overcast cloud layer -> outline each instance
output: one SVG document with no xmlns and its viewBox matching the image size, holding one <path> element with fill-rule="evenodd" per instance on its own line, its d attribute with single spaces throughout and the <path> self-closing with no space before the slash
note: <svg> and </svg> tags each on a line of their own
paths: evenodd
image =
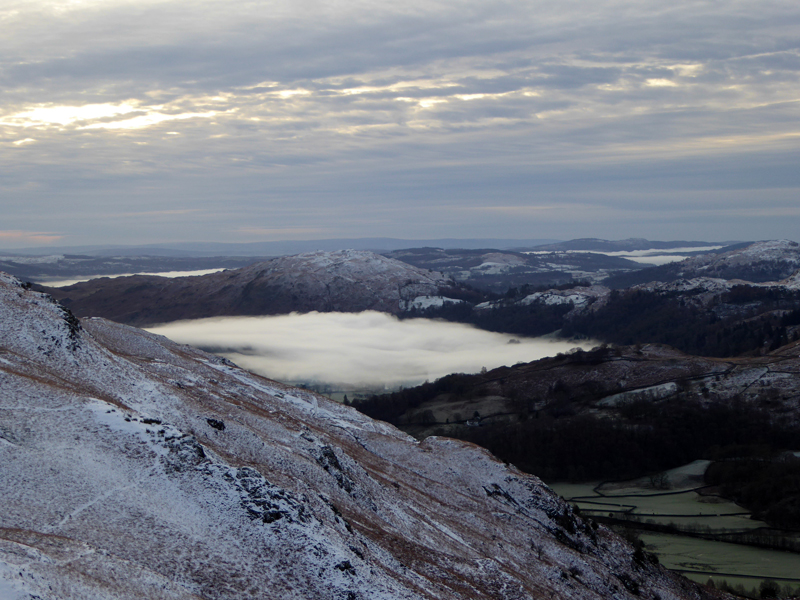
<svg viewBox="0 0 800 600">
<path fill-rule="evenodd" d="M 568 238 L 585 236 L 707 240 L 797 238 L 800 177 L 800 3 L 792 1 L 664 2 L 423 1 L 316 1 L 0 0 L 0 203 L 0 247 L 174 241 L 244 241 L 381 236 L 416 238 L 449 237 Z"/>
<path fill-rule="evenodd" d="M 230 317 L 177 322 L 147 329 L 176 341 L 211 350 L 225 355 L 241 366 L 276 380 L 286 382 L 314 382 L 372 387 L 414 385 L 455 372 L 475 373 L 483 367 L 489 369 L 554 355 L 576 347 L 591 348 L 591 341 L 581 344 L 560 340 L 518 337 L 484 331 L 467 325 L 422 319 L 401 320 L 385 313 L 368 311 L 360 313 L 314 313 L 264 317 Z"/>
</svg>

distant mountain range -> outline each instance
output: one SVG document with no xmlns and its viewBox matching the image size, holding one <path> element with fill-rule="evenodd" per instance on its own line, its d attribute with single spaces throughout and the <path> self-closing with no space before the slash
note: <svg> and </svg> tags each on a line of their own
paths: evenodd
<svg viewBox="0 0 800 600">
<path fill-rule="evenodd" d="M 254 244 L 180 244 L 155 246 L 42 248 L 0 254 L 0 269 L 23 279 L 45 284 L 54 281 L 126 274 L 208 270 L 218 268 L 238 268 L 274 257 L 319 251 L 336 251 L 346 249 L 374 251 L 419 267 L 442 271 L 477 288 L 499 292 L 520 285 L 558 285 L 572 281 L 589 281 L 596 283 L 606 278 L 646 267 L 655 253 L 659 260 L 676 260 L 719 250 L 720 246 L 704 242 L 653 242 L 645 240 L 612 241 L 591 239 L 541 245 L 552 240 L 448 239 L 426 240 L 403 240 L 387 238 L 367 238 Z"/>
<path fill-rule="evenodd" d="M 58 254 L 41 256 L 0 256 L 0 270 L 23 279 L 43 283 L 73 278 L 87 278 L 139 273 L 191 271 L 216 269 L 234 269 L 247 266 L 260 259 L 252 257 L 224 257 L 181 258 L 158 256 L 136 256 L 110 257 L 73 254 Z"/>
<path fill-rule="evenodd" d="M 420 240 L 389 238 L 342 238 L 338 239 L 306 240 L 242 243 L 223 243 L 201 242 L 170 243 L 130 246 L 105 245 L 101 246 L 38 247 L 0 252 L 8 256 L 37 256 L 61 254 L 78 254 L 90 256 L 122 257 L 127 256 L 196 257 L 223 256 L 278 256 L 320 251 L 332 251 L 345 249 L 368 250 L 381 253 L 411 247 L 436 247 L 448 249 L 459 248 L 465 249 L 486 248 L 506 249 L 534 247 L 558 241 L 551 239 L 506 239 L 484 238 L 466 239 L 448 238 Z"/>
<path fill-rule="evenodd" d="M 729 246 L 742 242 L 729 242 L 715 243 L 700 241 L 653 241 L 641 238 L 633 238 L 613 241 L 594 238 L 581 238 L 568 241 L 540 245 L 535 249 L 543 251 L 567 251 L 612 252 L 652 250 L 669 250 L 683 248 L 695 248 Z"/>
<path fill-rule="evenodd" d="M 759 242 L 731 250 L 724 249 L 662 266 L 648 268 L 623 258 L 595 253 L 573 252 L 534 254 L 494 250 L 407 249 L 384 256 L 365 251 L 316 252 L 262 261 L 246 267 L 201 276 L 172 278 L 141 276 L 97 279 L 63 288 L 36 287 L 54 295 L 81 316 L 102 316 L 134 325 L 150 325 L 169 321 L 213 316 L 285 314 L 291 312 L 376 310 L 397 314 L 411 310 L 414 314 L 472 323 L 486 329 L 522 335 L 540 335 L 556 331 L 619 343 L 655 342 L 671 344 L 687 352 L 721 356 L 755 350 L 755 327 L 770 327 L 773 334 L 762 341 L 769 347 L 785 334 L 781 314 L 794 309 L 794 296 L 800 293 L 794 273 L 800 269 L 800 245 L 790 241 Z M 575 285 L 577 281 L 602 281 L 602 285 Z M 745 328 L 750 334 L 734 333 L 732 327 Z M 625 293 L 612 293 L 611 286 L 621 287 Z M 621 286 L 626 279 L 636 284 Z"/>
<path fill-rule="evenodd" d="M 79 320 L 52 300 L 6 275 L 0 275 L 0 582 L 3 600 L 86 598 L 148 598 L 238 600 L 253 598 L 327 598 L 339 600 L 469 600 L 554 598 L 582 600 L 660 598 L 704 600 L 728 596 L 690 582 L 658 566 L 652 556 L 594 522 L 582 518 L 537 479 L 504 464 L 474 445 L 435 437 L 419 443 L 394 428 L 316 395 L 255 376 L 217 357 L 129 327 L 98 318 Z"/>
<path fill-rule="evenodd" d="M 668 344 L 688 353 L 709 356 L 727 357 L 747 353 L 763 353 L 795 339 L 800 333 L 796 326 L 800 323 L 800 245 L 790 241 L 755 242 L 743 248 L 691 258 L 677 263 L 634 271 L 607 279 L 602 285 L 563 285 L 556 289 L 534 289 L 527 287 L 511 290 L 503 297 L 476 304 L 471 309 L 466 306 L 445 306 L 425 311 L 423 315 L 472 323 L 484 329 L 522 335 L 541 335 L 558 331 L 563 336 L 577 336 L 618 344 L 655 343 Z M 624 278 L 636 283 L 629 287 L 619 284 Z M 605 282 L 615 282 L 619 289 L 611 289 Z"/>
</svg>

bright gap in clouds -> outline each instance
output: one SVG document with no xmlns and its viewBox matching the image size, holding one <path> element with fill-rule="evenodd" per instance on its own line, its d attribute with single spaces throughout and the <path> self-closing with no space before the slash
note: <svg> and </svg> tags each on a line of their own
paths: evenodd
<svg viewBox="0 0 800 600">
<path fill-rule="evenodd" d="M 402 320 L 384 313 L 369 311 L 360 313 L 313 313 L 263 317 L 227 317 L 178 322 L 150 328 L 151 332 L 223 355 L 243 367 L 273 379 L 288 383 L 308 383 L 350 386 L 363 389 L 392 388 L 419 384 L 455 372 L 472 373 L 501 366 L 531 361 L 579 347 L 588 349 L 596 344 L 589 342 L 579 343 L 541 338 L 528 338 L 484 331 L 468 325 L 425 319 Z"/>
<path fill-rule="evenodd" d="M 3 120 L 2 124 L 26 127 L 41 125 L 67 125 L 81 121 L 115 117 L 133 112 L 138 109 L 128 103 L 118 104 L 91 104 L 80 106 L 40 106 L 27 111 L 15 114 Z"/>
</svg>

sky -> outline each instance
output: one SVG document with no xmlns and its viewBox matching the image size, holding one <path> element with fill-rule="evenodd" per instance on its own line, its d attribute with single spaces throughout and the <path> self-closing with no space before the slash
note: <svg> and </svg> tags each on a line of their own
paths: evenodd
<svg viewBox="0 0 800 600">
<path fill-rule="evenodd" d="M 227 317 L 174 322 L 147 329 L 152 332 L 226 356 L 242 367 L 282 382 L 342 385 L 379 389 L 418 385 L 427 380 L 432 381 L 453 372 L 471 373 L 555 355 L 579 347 L 587 350 L 598 344 L 589 340 L 578 342 L 560 339 L 530 338 L 490 332 L 464 324 L 424 319 L 401 319 L 385 313 L 367 311 L 360 313 L 313 313 L 262 317 Z"/>
<path fill-rule="evenodd" d="M 137 244 L 190 241 L 245 242 L 353 237 L 570 239 L 580 237 L 706 240 L 799 239 L 800 211 L 800 3 L 792 1 L 512 1 L 240 0 L 0 0 L 0 249 L 48 245 Z"/>
</svg>

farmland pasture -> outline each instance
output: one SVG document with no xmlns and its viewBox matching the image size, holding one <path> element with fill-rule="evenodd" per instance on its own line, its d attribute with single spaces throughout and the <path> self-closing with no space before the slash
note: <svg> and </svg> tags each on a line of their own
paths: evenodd
<svg viewBox="0 0 800 600">
<path fill-rule="evenodd" d="M 747 511 L 734 503 L 702 490 L 702 475 L 709 461 L 696 461 L 682 467 L 665 472 L 665 477 L 643 478 L 626 482 L 600 483 L 555 483 L 550 485 L 556 492 L 578 508 L 584 516 L 609 517 L 643 524 L 672 525 L 691 531 L 701 531 L 706 534 L 751 531 L 767 526 L 764 522 L 752 519 Z M 774 579 L 782 585 L 800 588 L 800 554 L 760 548 L 675 534 L 638 531 L 638 535 L 648 551 L 655 553 L 666 567 L 679 571 L 698 582 L 706 583 L 711 575 L 717 583 L 724 579 L 731 585 L 741 584 L 746 588 L 758 587 L 762 578 Z M 654 484 L 669 484 L 669 489 L 659 490 Z"/>
<path fill-rule="evenodd" d="M 782 585 L 789 584 L 793 589 L 800 588 L 800 554 L 763 549 L 722 542 L 673 535 L 644 532 L 639 536 L 648 550 L 655 553 L 665 567 L 679 572 L 697 582 L 706 583 L 711 575 L 717 585 L 723 580 L 732 585 L 740 584 L 747 588 L 757 587 L 764 578 L 773 579 Z"/>
</svg>

